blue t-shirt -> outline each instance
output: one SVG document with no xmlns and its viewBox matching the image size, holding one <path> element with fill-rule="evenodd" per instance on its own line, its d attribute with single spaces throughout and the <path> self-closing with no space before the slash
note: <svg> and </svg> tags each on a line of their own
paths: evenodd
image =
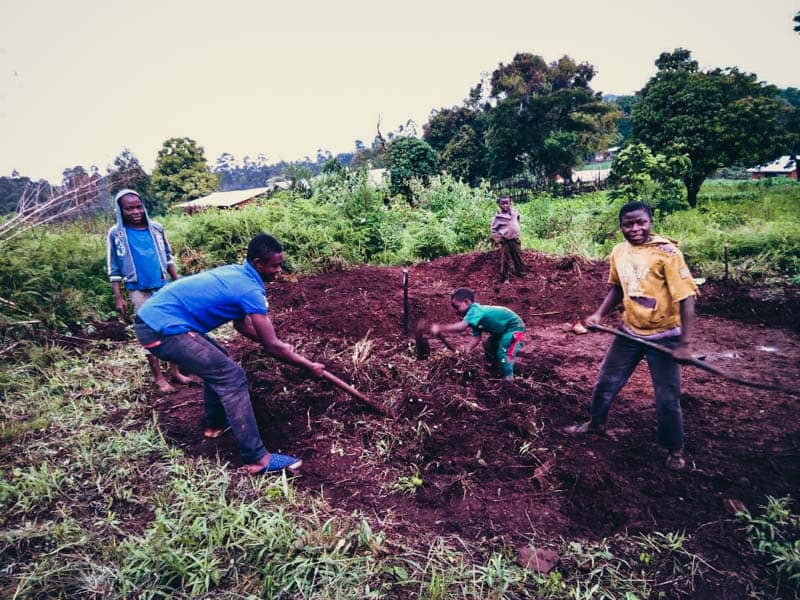
<svg viewBox="0 0 800 600">
<path fill-rule="evenodd" d="M 132 259 L 136 270 L 136 282 L 125 282 L 126 288 L 130 290 L 145 290 L 161 288 L 166 283 L 155 244 L 149 229 L 136 229 L 129 227 L 125 227 Z"/>
<path fill-rule="evenodd" d="M 229 321 L 240 319 L 250 314 L 268 314 L 268 303 L 263 280 L 251 264 L 246 261 L 241 265 L 226 265 L 198 274 L 179 279 L 162 288 L 144 303 L 138 312 L 138 317 L 154 330 L 164 335 L 172 335 L 193 331 L 206 333 Z"/>
</svg>

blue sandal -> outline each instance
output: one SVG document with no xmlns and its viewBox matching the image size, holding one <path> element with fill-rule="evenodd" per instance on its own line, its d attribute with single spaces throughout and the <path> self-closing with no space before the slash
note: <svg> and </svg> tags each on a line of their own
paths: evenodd
<svg viewBox="0 0 800 600">
<path fill-rule="evenodd" d="M 297 458 L 287 455 L 272 453 L 268 464 L 260 470 L 255 472 L 254 474 L 261 474 L 271 472 L 280 471 L 286 469 L 293 471 L 299 469 L 302 464 L 302 459 Z"/>
</svg>

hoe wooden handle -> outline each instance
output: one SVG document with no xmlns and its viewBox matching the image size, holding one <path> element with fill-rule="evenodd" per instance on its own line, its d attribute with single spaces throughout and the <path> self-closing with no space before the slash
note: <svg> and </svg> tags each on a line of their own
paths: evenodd
<svg viewBox="0 0 800 600">
<path fill-rule="evenodd" d="M 326 370 L 322 371 L 322 377 L 326 379 L 345 392 L 372 407 L 382 413 L 386 413 L 386 409 L 379 403 L 366 396 L 355 388 L 336 376 Z"/>
<path fill-rule="evenodd" d="M 762 389 L 780 391 L 792 394 L 796 394 L 796 390 L 791 390 L 782 386 L 751 381 L 723 371 L 707 363 L 696 358 L 685 359 L 676 357 L 673 351 L 663 346 L 627 333 L 618 329 L 610 328 L 599 324 L 595 325 L 587 324 L 587 328 L 594 331 L 600 331 L 630 340 L 647 347 L 661 352 L 670 356 L 680 364 L 685 364 L 697 367 L 739 384 Z"/>
</svg>

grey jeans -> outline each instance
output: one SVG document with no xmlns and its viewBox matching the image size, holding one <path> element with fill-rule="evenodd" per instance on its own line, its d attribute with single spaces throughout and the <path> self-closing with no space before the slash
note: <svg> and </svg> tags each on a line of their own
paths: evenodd
<svg viewBox="0 0 800 600">
<path fill-rule="evenodd" d="M 683 447 L 683 423 L 680 402 L 680 393 L 681 383 L 679 366 L 673 358 L 664 353 L 621 337 L 615 337 L 600 368 L 599 376 L 592 395 L 591 416 L 596 423 L 605 424 L 611 404 L 627 381 L 642 358 L 646 359 L 650 372 L 655 394 L 657 422 L 657 437 L 659 444 L 672 451 Z M 679 337 L 668 337 L 656 341 L 671 351 L 678 347 Z"/>
<path fill-rule="evenodd" d="M 134 323 L 134 332 L 142 345 L 147 346 L 152 354 L 163 360 L 176 364 L 185 372 L 197 375 L 204 380 L 205 427 L 221 429 L 229 425 L 245 463 L 251 464 L 259 461 L 267 452 L 261 439 L 249 395 L 248 384 L 244 370 L 228 356 L 227 352 L 208 335 L 195 332 L 172 335 L 161 335 L 137 318 Z"/>
</svg>

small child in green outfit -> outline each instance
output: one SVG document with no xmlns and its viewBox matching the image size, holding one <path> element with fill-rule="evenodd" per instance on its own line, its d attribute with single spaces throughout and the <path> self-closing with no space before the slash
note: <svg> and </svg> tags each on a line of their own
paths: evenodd
<svg viewBox="0 0 800 600">
<path fill-rule="evenodd" d="M 524 322 L 517 314 L 506 307 L 481 305 L 476 302 L 473 290 L 466 288 L 457 288 L 451 295 L 451 304 L 455 311 L 464 318 L 460 322 L 448 324 L 431 324 L 430 334 L 439 337 L 446 333 L 461 333 L 471 328 L 473 339 L 464 351 L 469 352 L 477 346 L 484 331 L 490 335 L 484 345 L 487 357 L 502 371 L 504 378 L 510 380 L 514 379 L 513 370 L 516 354 L 522 346 L 521 340 L 525 330 Z"/>
</svg>

